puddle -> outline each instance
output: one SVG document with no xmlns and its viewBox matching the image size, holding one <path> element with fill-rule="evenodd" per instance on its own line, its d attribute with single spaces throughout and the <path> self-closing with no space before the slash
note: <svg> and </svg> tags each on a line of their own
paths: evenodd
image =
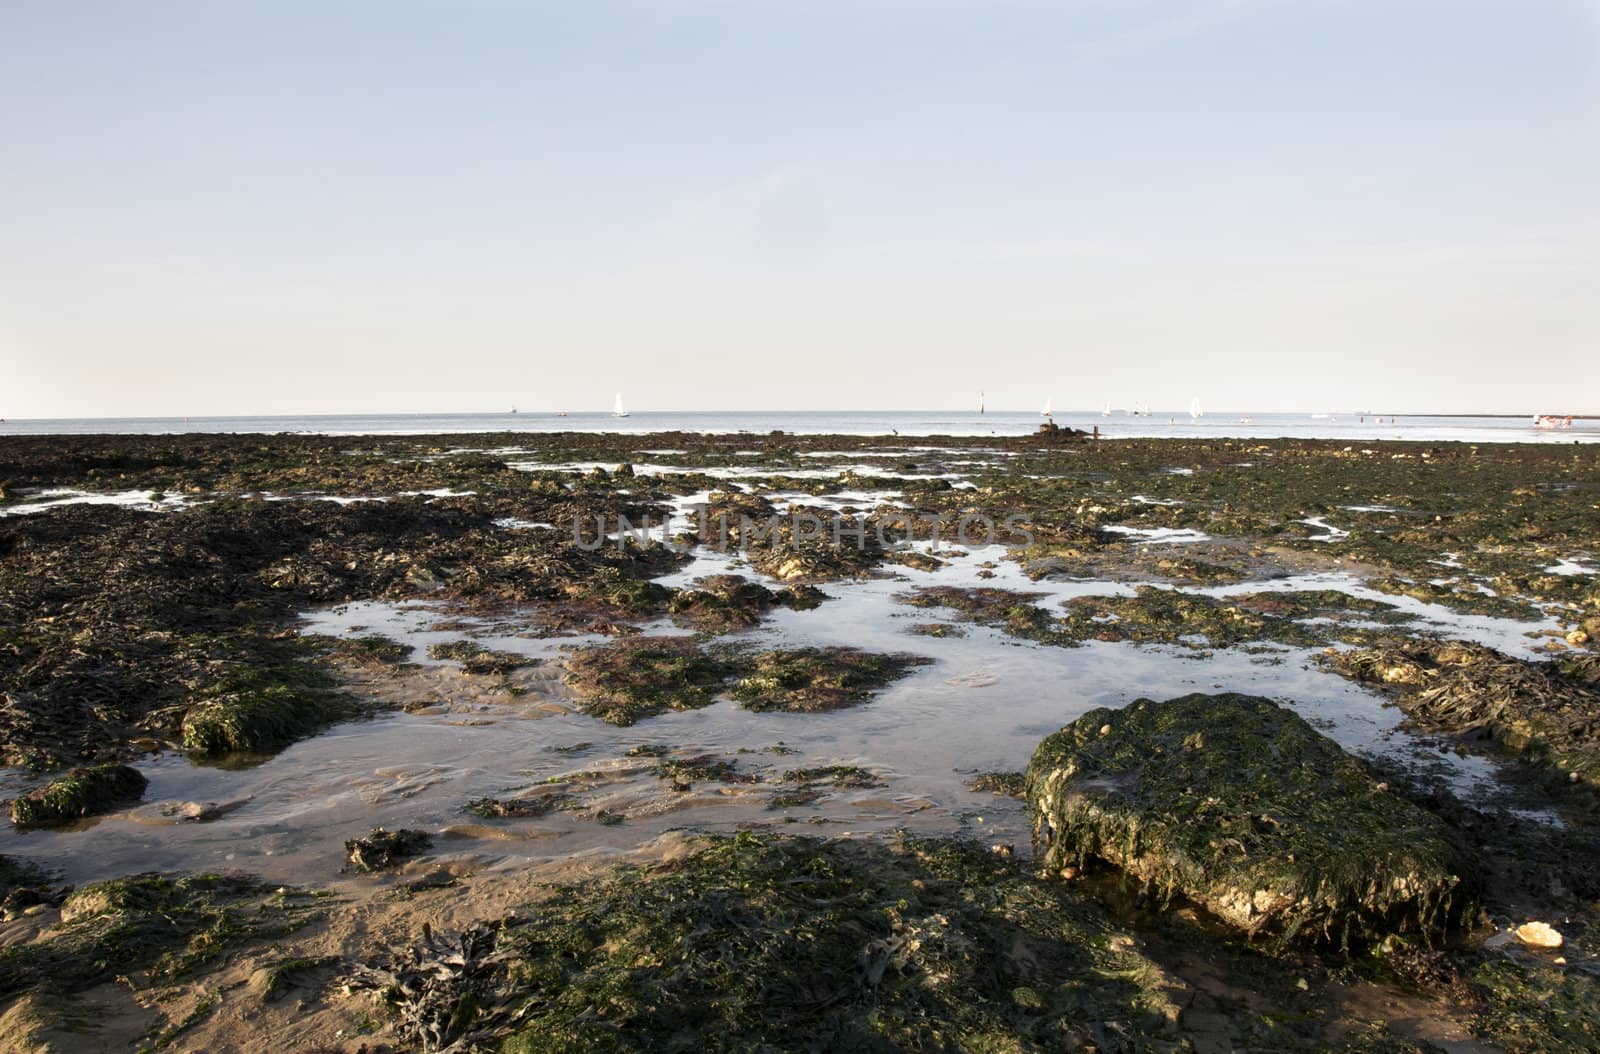
<svg viewBox="0 0 1600 1054">
<path fill-rule="evenodd" d="M 1144 528 L 1120 525 L 1110 525 L 1101 527 L 1103 531 L 1124 535 L 1137 539 L 1142 543 L 1193 543 L 1209 541 L 1211 536 L 1199 530 L 1188 528 Z"/>
<path fill-rule="evenodd" d="M 183 507 L 189 502 L 181 495 L 154 495 L 148 491 L 129 491 L 106 493 L 97 493 L 65 488 L 49 489 L 23 492 L 27 500 L 0 506 L 0 517 L 30 515 L 69 505 L 79 504 L 94 505 L 115 505 L 151 511 L 169 511 Z"/>
<path fill-rule="evenodd" d="M 1340 540 L 1349 537 L 1349 531 L 1330 524 L 1320 517 L 1309 517 L 1296 521 L 1316 528 L 1324 532 L 1323 534 L 1310 536 L 1308 540 L 1316 542 L 1330 542 Z"/>
</svg>

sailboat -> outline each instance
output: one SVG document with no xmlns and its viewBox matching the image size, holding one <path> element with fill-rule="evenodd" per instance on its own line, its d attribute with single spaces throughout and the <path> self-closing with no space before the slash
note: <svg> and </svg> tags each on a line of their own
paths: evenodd
<svg viewBox="0 0 1600 1054">
<path fill-rule="evenodd" d="M 1192 419 L 1198 420 L 1202 415 L 1201 405 L 1197 396 L 1190 401 L 1189 413 Z"/>
<path fill-rule="evenodd" d="M 1102 417 L 1110 417 L 1112 413 L 1111 401 L 1107 400 L 1104 405 L 1102 413 Z"/>
<path fill-rule="evenodd" d="M 985 394 L 983 390 L 980 390 L 979 409 L 980 416 L 985 413 Z"/>
<path fill-rule="evenodd" d="M 611 416 L 617 418 L 624 418 L 629 416 L 624 406 L 622 396 L 620 391 L 615 394 L 614 405 Z"/>
<path fill-rule="evenodd" d="M 1043 417 L 1048 417 L 1052 416 L 1052 409 L 1051 400 L 1047 398 L 1047 400 L 1043 408 L 1040 412 Z"/>
</svg>

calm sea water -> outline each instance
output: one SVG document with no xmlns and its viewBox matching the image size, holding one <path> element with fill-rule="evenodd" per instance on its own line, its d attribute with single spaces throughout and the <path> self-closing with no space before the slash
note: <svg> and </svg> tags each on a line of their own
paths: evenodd
<svg viewBox="0 0 1600 1054">
<path fill-rule="evenodd" d="M 611 432 L 636 434 L 667 431 L 763 434 L 778 430 L 804 434 L 1004 436 L 1034 432 L 1042 418 L 1037 413 L 952 411 L 748 412 L 641 412 L 619 419 L 604 413 L 526 413 L 256 416 L 173 418 L 99 418 L 12 420 L 0 422 L 0 434 L 159 434 L 206 433 L 419 434 L 478 432 Z M 1600 442 L 1600 418 L 1577 419 L 1568 430 L 1536 430 L 1530 418 L 1210 413 L 1195 419 L 1186 412 L 1133 416 L 1120 413 L 1066 412 L 1053 415 L 1057 424 L 1086 429 L 1097 427 L 1111 438 L 1152 437 L 1325 438 L 1367 441 L 1388 439 L 1487 442 Z"/>
</svg>

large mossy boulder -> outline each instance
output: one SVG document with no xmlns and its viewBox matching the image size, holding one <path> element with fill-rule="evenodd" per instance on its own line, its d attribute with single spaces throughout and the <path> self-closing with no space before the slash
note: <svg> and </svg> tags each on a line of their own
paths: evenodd
<svg viewBox="0 0 1600 1054">
<path fill-rule="evenodd" d="M 1162 702 L 1142 698 L 1121 710 L 1095 709 L 1042 742 L 1030 763 L 1025 784 L 1036 838 L 1050 872 L 1096 860 L 1108 861 L 1162 896 L 1183 895 L 1248 933 L 1347 942 L 1403 932 L 1430 938 L 1457 921 L 1476 901 L 1469 863 L 1438 818 L 1386 790 L 1362 765 L 1292 712 L 1266 699 L 1234 694 L 1194 694 Z"/>
</svg>

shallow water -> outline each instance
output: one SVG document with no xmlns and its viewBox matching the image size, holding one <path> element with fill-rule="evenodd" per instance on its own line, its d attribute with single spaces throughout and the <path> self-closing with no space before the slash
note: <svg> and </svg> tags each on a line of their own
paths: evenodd
<svg viewBox="0 0 1600 1054">
<path fill-rule="evenodd" d="M 486 867 L 636 845 L 671 828 L 726 830 L 766 824 L 832 833 L 905 827 L 972 833 L 989 841 L 1027 844 L 1021 803 L 966 789 L 965 779 L 978 770 L 1022 770 L 1040 739 L 1092 708 L 1205 690 L 1261 694 L 1287 703 L 1348 749 L 1438 771 L 1469 797 L 1494 788 L 1494 767 L 1486 761 L 1443 751 L 1400 729 L 1401 714 L 1379 696 L 1315 665 L 1310 650 L 1272 647 L 1255 654 L 1091 642 L 1075 649 L 1029 643 L 979 625 L 940 639 L 912 633 L 911 627 L 949 614 L 906 606 L 895 597 L 918 586 L 989 586 L 1032 592 L 1047 609 L 1075 596 L 1132 594 L 1136 582 L 1030 580 L 999 546 L 969 549 L 943 547 L 940 568 L 822 586 L 829 599 L 812 611 L 777 609 L 757 629 L 733 638 L 763 647 L 844 645 L 932 658 L 861 706 L 823 714 L 753 713 L 727 701 L 618 728 L 577 712 L 557 666 L 564 649 L 605 639 L 594 636 L 545 637 L 525 617 L 463 618 L 434 604 L 363 602 L 307 613 L 304 632 L 348 636 L 379 634 L 410 645 L 419 670 L 377 686 L 404 684 L 404 698 L 419 709 L 345 723 L 247 767 L 209 768 L 172 753 L 138 762 L 151 782 L 141 806 L 67 830 L 0 834 L 0 852 L 16 852 L 77 882 L 145 869 L 245 868 L 273 881 L 314 883 L 331 879 L 343 863 L 343 842 L 377 826 L 422 828 L 435 833 L 437 854 L 463 853 Z M 1366 589 L 1351 575 L 1318 573 L 1190 590 L 1213 597 L 1272 590 L 1335 589 L 1397 605 L 1433 628 L 1519 654 L 1533 655 L 1530 633 L 1549 626 L 1476 616 Z M 678 758 L 713 753 L 769 780 L 757 785 L 696 784 L 690 793 L 675 793 L 653 774 L 654 759 L 624 757 L 630 747 L 668 743 Z M 812 806 L 773 810 L 766 803 L 784 769 L 837 764 L 863 766 L 886 781 L 882 789 L 843 790 Z M 426 653 L 429 645 L 463 638 L 543 660 L 543 665 L 514 678 L 525 694 L 498 691 L 496 678 L 470 677 Z M 474 797 L 540 793 L 543 780 L 591 772 L 571 786 L 582 808 L 537 818 L 482 821 L 462 809 Z M 673 586 L 732 571 L 776 586 L 732 555 L 698 549 L 690 563 L 657 581 Z M 26 774 L 0 773 L 0 795 L 31 785 Z M 661 620 L 644 627 L 647 634 L 687 632 Z M 850 494 L 862 505 L 887 499 L 887 492 Z M 626 818 L 614 827 L 596 821 L 601 809 Z M 681 498 L 674 522 L 705 496 Z M 206 822 L 185 822 L 208 803 Z"/>
</svg>

